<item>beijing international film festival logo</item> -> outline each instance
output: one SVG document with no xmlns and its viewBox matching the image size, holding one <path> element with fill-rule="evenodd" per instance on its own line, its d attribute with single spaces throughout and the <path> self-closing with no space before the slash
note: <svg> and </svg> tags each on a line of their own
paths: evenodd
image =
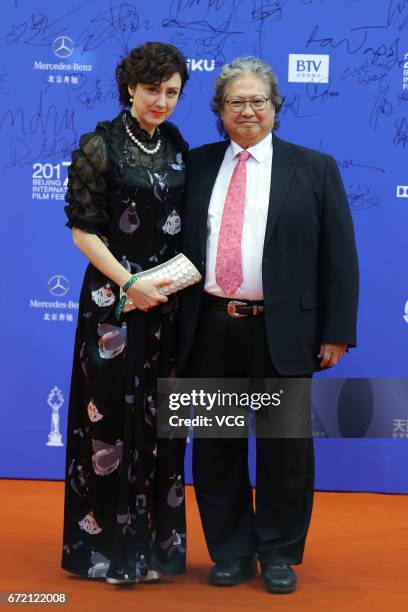
<svg viewBox="0 0 408 612">
<path fill-rule="evenodd" d="M 61 35 L 55 38 L 52 44 L 52 48 L 55 55 L 60 58 L 68 58 L 73 54 L 75 47 L 74 41 L 70 37 L 66 35 Z"/>
<path fill-rule="evenodd" d="M 59 425 L 59 412 L 64 402 L 63 392 L 55 385 L 51 390 L 49 394 L 47 399 L 47 403 L 51 409 L 51 428 L 49 433 L 48 438 L 47 446 L 58 447 L 64 446 L 62 440 L 62 436 L 60 432 Z"/>
<path fill-rule="evenodd" d="M 408 299 L 405 304 L 404 313 L 404 319 L 407 324 L 408 324 Z"/>
<path fill-rule="evenodd" d="M 305 83 L 309 82 L 320 83 L 329 83 L 329 62 L 330 56 L 326 54 L 313 55 L 309 54 L 289 54 L 288 77 L 288 82 L 298 82 Z"/>
</svg>

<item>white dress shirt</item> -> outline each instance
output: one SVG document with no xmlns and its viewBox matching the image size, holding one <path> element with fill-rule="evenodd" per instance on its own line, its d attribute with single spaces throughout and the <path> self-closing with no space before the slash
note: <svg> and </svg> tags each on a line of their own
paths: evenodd
<svg viewBox="0 0 408 612">
<path fill-rule="evenodd" d="M 243 279 L 242 283 L 231 296 L 225 294 L 217 284 L 215 270 L 219 234 L 225 200 L 233 171 L 238 159 L 237 155 L 243 150 L 236 142 L 232 141 L 227 149 L 213 188 L 209 206 L 207 222 L 206 269 L 205 291 L 215 296 L 238 298 L 250 300 L 263 300 L 262 273 L 262 259 L 270 193 L 273 148 L 272 143 L 272 136 L 270 132 L 260 143 L 246 149 L 251 156 L 246 163 L 247 169 L 247 177 L 241 247 Z"/>
</svg>

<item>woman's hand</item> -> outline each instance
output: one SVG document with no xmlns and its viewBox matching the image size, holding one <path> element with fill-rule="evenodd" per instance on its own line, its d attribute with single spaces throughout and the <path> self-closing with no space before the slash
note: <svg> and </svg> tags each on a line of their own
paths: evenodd
<svg viewBox="0 0 408 612">
<path fill-rule="evenodd" d="M 160 303 L 164 303 L 168 301 L 168 299 L 160 289 L 165 287 L 171 284 L 172 280 L 173 279 L 169 278 L 158 280 L 147 280 L 139 279 L 127 290 L 127 301 L 132 301 L 124 307 L 124 312 L 127 312 L 136 308 L 145 312 L 156 306 Z"/>
</svg>

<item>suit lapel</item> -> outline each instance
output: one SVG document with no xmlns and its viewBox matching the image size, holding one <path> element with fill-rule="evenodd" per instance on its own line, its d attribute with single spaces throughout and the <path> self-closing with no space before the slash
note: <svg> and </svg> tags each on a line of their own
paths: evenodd
<svg viewBox="0 0 408 612">
<path fill-rule="evenodd" d="M 207 149 L 205 158 L 202 161 L 202 171 L 199 182 L 198 197 L 197 207 L 199 216 L 200 242 L 200 247 L 202 258 L 205 262 L 206 258 L 207 236 L 207 226 L 208 210 L 213 189 L 219 170 L 230 142 L 229 140 L 216 143 Z"/>
<path fill-rule="evenodd" d="M 264 252 L 273 233 L 281 211 L 285 203 L 294 176 L 296 164 L 294 153 L 294 147 L 278 138 L 273 133 L 273 150 L 272 173 L 270 195 L 267 220 L 264 243 Z"/>
</svg>

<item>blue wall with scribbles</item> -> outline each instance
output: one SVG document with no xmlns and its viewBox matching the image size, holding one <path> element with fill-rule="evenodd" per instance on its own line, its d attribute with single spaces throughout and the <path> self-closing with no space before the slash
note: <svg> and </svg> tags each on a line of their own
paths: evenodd
<svg viewBox="0 0 408 612">
<path fill-rule="evenodd" d="M 66 423 L 71 363 L 79 294 L 85 260 L 73 246 L 63 212 L 69 154 L 83 132 L 92 131 L 97 122 L 115 116 L 119 110 L 113 73 L 118 58 L 140 43 L 154 40 L 174 43 L 189 59 L 191 77 L 173 118 L 192 147 L 219 138 L 209 105 L 214 77 L 222 64 L 239 55 L 254 54 L 270 62 L 278 76 L 284 100 L 279 137 L 334 155 L 342 175 L 355 225 L 361 272 L 361 293 L 358 332 L 359 344 L 335 369 L 318 376 L 313 400 L 318 489 L 407 492 L 408 426 L 407 377 L 408 331 L 408 287 L 406 247 L 408 205 L 408 0 L 130 0 L 126 2 L 102 0 L 55 2 L 48 0 L 3 0 L 0 9 L 0 130 L 2 197 L 1 247 L 2 251 L 2 355 L 0 477 L 62 479 L 64 468 Z M 332 384 L 319 387 L 318 380 L 335 379 Z M 190 479 L 190 449 L 187 456 L 187 471 Z"/>
</svg>

